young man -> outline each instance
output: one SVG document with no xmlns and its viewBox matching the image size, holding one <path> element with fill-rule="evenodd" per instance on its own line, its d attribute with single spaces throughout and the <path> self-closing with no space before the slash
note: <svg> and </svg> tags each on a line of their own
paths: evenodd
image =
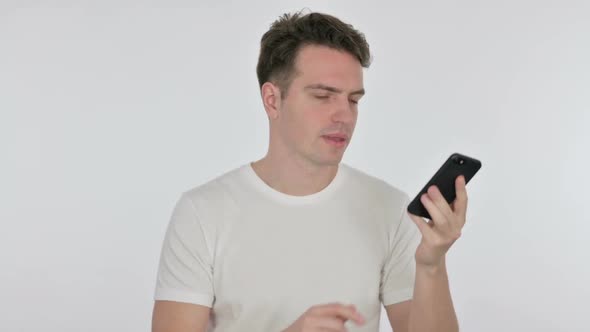
<svg viewBox="0 0 590 332">
<path fill-rule="evenodd" d="M 269 120 L 270 140 L 267 154 L 260 160 L 243 165 L 181 195 L 172 215 L 162 249 L 156 287 L 152 326 L 153 332 L 242 331 L 255 332 L 378 331 L 381 304 L 385 306 L 392 328 L 397 332 L 439 331 L 444 332 L 459 331 L 450 295 L 445 262 L 446 252 L 459 236 L 465 220 L 467 197 L 463 178 L 457 178 L 457 200 L 449 206 L 435 186 L 421 199 L 434 219 L 430 223 L 407 213 L 408 195 L 380 180 L 340 162 L 356 125 L 358 103 L 363 94 L 363 69 L 370 65 L 369 47 L 362 34 L 333 16 L 313 13 L 281 16 L 262 38 L 257 70 L 264 107 Z"/>
</svg>

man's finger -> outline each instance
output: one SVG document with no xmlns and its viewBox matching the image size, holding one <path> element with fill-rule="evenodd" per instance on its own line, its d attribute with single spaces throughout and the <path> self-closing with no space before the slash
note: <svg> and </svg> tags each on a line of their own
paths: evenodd
<svg viewBox="0 0 590 332">
<path fill-rule="evenodd" d="M 428 239 L 434 235 L 433 232 L 435 232 L 431 229 L 432 225 L 432 221 L 428 224 L 422 217 L 412 214 L 412 213 L 408 213 L 410 217 L 414 222 L 417 226 L 419 230 L 424 238 Z"/>
<path fill-rule="evenodd" d="M 351 320 L 359 324 L 363 324 L 365 320 L 363 316 L 358 312 L 354 306 L 350 306 L 339 304 L 329 304 L 327 305 L 315 307 L 314 312 L 315 315 L 324 316 L 333 316 L 338 317 L 345 320 Z"/>
<path fill-rule="evenodd" d="M 435 185 L 428 188 L 428 193 L 429 197 L 434 204 L 438 207 L 439 211 L 449 220 L 453 218 L 453 211 L 448 203 L 440 191 Z"/>
<path fill-rule="evenodd" d="M 454 212 L 458 214 L 461 218 L 461 220 L 465 220 L 466 215 L 467 203 L 468 199 L 467 195 L 465 179 L 463 175 L 458 176 L 455 182 L 456 192 L 456 199 L 454 202 Z"/>
<path fill-rule="evenodd" d="M 434 222 L 433 227 L 437 227 L 437 224 L 446 223 L 446 218 L 443 214 L 427 195 L 428 194 L 423 194 L 420 199 L 422 203 L 430 215 L 431 217 L 431 222 Z"/>
<path fill-rule="evenodd" d="M 338 317 L 324 316 L 314 316 L 314 324 L 313 322 L 314 331 L 345 331 L 345 325 L 346 321 Z"/>
</svg>

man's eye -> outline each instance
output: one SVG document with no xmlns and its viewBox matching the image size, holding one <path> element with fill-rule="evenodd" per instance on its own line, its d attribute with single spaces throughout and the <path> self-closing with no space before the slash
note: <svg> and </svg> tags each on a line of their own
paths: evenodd
<svg viewBox="0 0 590 332">
<path fill-rule="evenodd" d="M 356 105 L 357 105 L 359 101 L 357 100 L 350 100 L 350 102 Z"/>
<path fill-rule="evenodd" d="M 324 95 L 320 96 L 316 95 L 315 97 L 319 99 L 328 99 L 329 97 L 328 95 Z"/>
</svg>

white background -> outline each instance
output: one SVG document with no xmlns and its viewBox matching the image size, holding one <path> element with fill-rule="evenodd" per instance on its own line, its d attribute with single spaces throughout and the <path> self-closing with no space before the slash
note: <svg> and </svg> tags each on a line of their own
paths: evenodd
<svg viewBox="0 0 590 332">
<path fill-rule="evenodd" d="M 365 33 L 375 59 L 365 75 L 366 96 L 361 103 L 357 130 L 343 161 L 386 180 L 413 196 L 450 153 L 458 151 L 482 160 L 483 168 L 468 186 L 470 202 L 464 234 L 447 255 L 453 297 L 462 331 L 588 331 L 590 287 L 590 213 L 588 207 L 590 180 L 590 6 L 588 1 L 513 1 L 309 2 L 275 1 L 234 1 L 0 2 L 0 295 L 0 331 L 147 331 L 150 327 L 153 291 L 160 246 L 172 207 L 180 193 L 239 165 L 262 157 L 267 149 L 268 129 L 258 90 L 255 72 L 260 37 L 281 13 L 306 8 L 336 15 Z"/>
</svg>

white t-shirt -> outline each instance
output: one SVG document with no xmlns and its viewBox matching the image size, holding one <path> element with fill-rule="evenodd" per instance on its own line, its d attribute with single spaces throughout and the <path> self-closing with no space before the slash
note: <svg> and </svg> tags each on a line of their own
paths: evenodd
<svg viewBox="0 0 590 332">
<path fill-rule="evenodd" d="M 260 179 L 251 166 L 247 163 L 182 194 L 173 211 L 165 236 L 160 259 L 154 298 L 203 305 L 211 308 L 209 331 L 238 332 L 278 332 L 289 326 L 311 306 L 334 302 L 354 304 L 367 320 L 360 328 L 351 322 L 346 323 L 350 331 L 378 332 L 381 306 L 412 299 L 415 271 L 414 253 L 420 240 L 420 233 L 407 214 L 408 195 L 385 182 L 342 163 L 333 181 L 321 191 L 307 196 L 291 196 L 275 190 Z"/>
</svg>

